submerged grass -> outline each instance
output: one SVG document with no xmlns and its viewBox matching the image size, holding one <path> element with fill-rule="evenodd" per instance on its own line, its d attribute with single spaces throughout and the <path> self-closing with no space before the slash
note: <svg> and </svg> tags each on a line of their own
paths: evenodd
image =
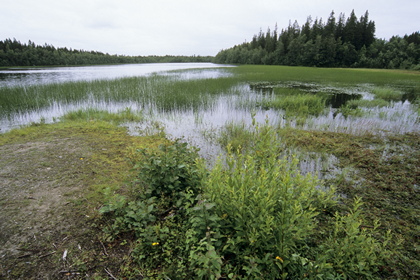
<svg viewBox="0 0 420 280">
<path fill-rule="evenodd" d="M 146 107 L 155 106 L 159 109 L 165 111 L 174 109 L 199 108 L 209 105 L 217 94 L 228 93 L 237 82 L 236 78 L 228 77 L 213 79 L 179 80 L 169 76 L 154 75 L 146 77 L 142 77 L 126 78 L 114 80 L 109 80 L 74 82 L 59 84 L 38 85 L 25 87 L 0 88 L 0 117 L 7 117 L 14 113 L 21 113 L 33 110 L 38 110 L 49 107 L 55 104 L 83 104 L 92 105 L 99 102 L 103 102 L 111 104 L 121 102 L 131 102 Z"/>
</svg>

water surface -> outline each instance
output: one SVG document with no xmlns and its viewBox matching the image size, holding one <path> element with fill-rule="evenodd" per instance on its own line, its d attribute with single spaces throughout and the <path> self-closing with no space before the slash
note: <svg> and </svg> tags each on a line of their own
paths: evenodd
<svg viewBox="0 0 420 280">
<path fill-rule="evenodd" d="M 0 87 L 26 86 L 43 84 L 58 83 L 77 81 L 87 81 L 109 79 L 114 79 L 126 77 L 146 76 L 154 73 L 175 70 L 202 68 L 206 69 L 220 67 L 227 67 L 229 66 L 210 63 L 149 63 L 147 64 L 133 64 L 111 65 L 93 66 L 59 67 L 16 68 L 12 68 L 5 70 L 0 70 Z M 208 74 L 214 76 L 216 72 L 209 71 Z"/>
</svg>

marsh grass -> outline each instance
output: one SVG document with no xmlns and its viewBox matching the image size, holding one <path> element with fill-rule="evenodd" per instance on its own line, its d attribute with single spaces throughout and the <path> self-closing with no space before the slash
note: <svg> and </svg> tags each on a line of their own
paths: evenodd
<svg viewBox="0 0 420 280">
<path fill-rule="evenodd" d="M 401 101 L 401 100 L 403 96 L 403 92 L 387 87 L 377 87 L 372 90 L 372 92 L 376 98 L 382 99 L 388 101 Z"/>
<path fill-rule="evenodd" d="M 124 122 L 140 122 L 144 120 L 143 115 L 138 112 L 133 112 L 129 107 L 124 110 L 120 111 L 116 113 L 111 113 L 107 111 L 97 109 L 90 108 L 86 109 L 82 109 L 75 111 L 69 112 L 59 119 L 66 121 L 83 120 L 89 121 L 100 120 L 109 122 L 117 124 L 120 124 Z"/>
<path fill-rule="evenodd" d="M 299 116 L 318 115 L 324 111 L 325 107 L 325 98 L 312 94 L 300 94 L 298 95 L 288 95 L 280 96 L 276 97 L 272 100 L 267 101 L 263 103 L 263 107 L 277 109 L 281 109 L 285 111 L 287 115 Z"/>
<path fill-rule="evenodd" d="M 378 108 L 389 106 L 389 102 L 381 98 L 376 98 L 372 100 L 362 99 L 355 99 L 347 101 L 346 106 L 352 109 L 357 109 L 355 108 L 362 107 L 369 108 L 380 107 Z"/>
<path fill-rule="evenodd" d="M 248 148 L 254 140 L 254 134 L 245 123 L 229 122 L 222 128 L 217 139 L 219 144 L 223 147 L 231 146 L 233 150 L 239 150 Z"/>
<path fill-rule="evenodd" d="M 242 80 L 249 82 L 283 82 L 298 81 L 306 83 L 317 83 L 335 85 L 339 84 L 343 85 L 372 84 L 379 86 L 384 86 L 391 82 L 397 85 L 409 85 L 412 87 L 418 85 L 418 72 L 414 71 L 383 70 L 375 69 L 348 69 L 326 68 L 304 67 L 272 66 L 258 65 L 245 65 L 228 69 L 226 70 L 239 75 Z"/>
<path fill-rule="evenodd" d="M 26 87 L 0 88 L 0 113 L 1 117 L 6 117 L 16 113 L 21 113 L 50 107 L 54 104 L 82 104 L 88 100 L 91 104 L 102 102 L 107 103 L 130 102 L 139 104 L 144 107 L 154 106 L 164 111 L 169 111 L 175 109 L 198 108 L 209 106 L 217 94 L 229 93 L 231 89 L 238 81 L 232 77 L 227 77 L 216 79 L 177 80 L 175 77 L 159 75 L 152 75 L 147 77 L 142 77 L 126 78 L 114 80 L 105 80 L 85 82 L 72 82 L 60 84 L 56 84 L 38 85 Z"/>
</svg>

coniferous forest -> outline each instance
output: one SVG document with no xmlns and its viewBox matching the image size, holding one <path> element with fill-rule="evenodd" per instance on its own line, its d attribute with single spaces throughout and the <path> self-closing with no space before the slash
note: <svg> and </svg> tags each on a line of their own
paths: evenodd
<svg viewBox="0 0 420 280">
<path fill-rule="evenodd" d="M 278 33 L 277 25 L 272 32 L 269 27 L 265 34 L 261 29 L 258 35 L 254 35 L 251 41 L 220 51 L 215 58 L 215 62 L 223 63 L 279 65 L 301 66 L 379 68 L 420 70 L 420 33 L 417 31 L 403 37 L 394 36 L 388 40 L 375 38 L 375 22 L 370 20 L 368 11 L 358 19 L 353 9 L 348 19 L 342 12 L 337 19 L 333 10 L 325 23 L 322 18 L 313 20 L 309 15 L 305 24 L 301 26 L 296 21 Z"/>
<path fill-rule="evenodd" d="M 36 66 L 81 65 L 115 64 L 136 63 L 155 63 L 178 62 L 208 62 L 212 61 L 213 57 L 207 56 L 136 56 L 112 55 L 103 52 L 69 49 L 67 47 L 61 48 L 57 48 L 49 44 L 37 45 L 33 42 L 23 43 L 15 39 L 7 39 L 0 42 L 0 67 L 5 66 Z"/>
</svg>

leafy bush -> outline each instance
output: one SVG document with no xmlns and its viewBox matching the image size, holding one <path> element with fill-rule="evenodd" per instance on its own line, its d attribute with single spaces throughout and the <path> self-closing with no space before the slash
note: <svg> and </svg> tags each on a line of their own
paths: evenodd
<svg viewBox="0 0 420 280">
<path fill-rule="evenodd" d="M 233 150 L 229 145 L 226 156 L 220 159 L 210 172 L 197 158 L 197 153 L 178 141 L 170 145 L 161 146 L 159 151 L 140 150 L 144 158 L 135 166 L 139 173 L 136 193 L 130 198 L 113 197 L 100 211 L 111 215 L 112 221 L 108 231 L 112 237 L 125 232 L 132 233 L 135 239 L 130 257 L 133 270 L 141 271 L 142 277 L 152 277 L 178 279 L 354 279 L 373 279 L 383 261 L 390 254 L 387 250 L 388 234 L 379 241 L 378 222 L 370 230 L 361 213 L 361 202 L 357 199 L 349 213 L 330 215 L 337 207 L 333 189 L 319 188 L 320 181 L 310 175 L 301 175 L 296 158 L 279 158 L 279 139 L 273 128 L 267 124 L 260 127 L 253 122 L 254 140 L 249 148 Z"/>
<path fill-rule="evenodd" d="M 278 158 L 275 133 L 270 127 L 266 126 L 258 129 L 255 146 L 249 152 L 235 151 L 229 148 L 226 159 L 219 161 L 211 172 L 204 185 L 204 191 L 210 201 L 217 206 L 212 208 L 213 212 L 220 220 L 216 228 L 208 228 L 209 232 L 215 232 L 214 236 L 222 236 L 221 243 L 217 250 L 225 260 L 223 269 L 225 274 L 237 277 L 243 277 L 251 279 L 267 279 L 286 278 L 298 260 L 292 256 L 306 250 L 306 243 L 312 234 L 316 225 L 316 217 L 324 202 L 334 204 L 331 198 L 333 192 L 324 192 L 317 189 L 317 180 L 309 175 L 304 176 L 299 173 L 296 159 Z"/>
<path fill-rule="evenodd" d="M 140 159 L 133 169 L 138 172 L 133 193 L 128 197 L 118 195 L 110 196 L 109 202 L 99 210 L 113 221 L 105 230 L 111 239 L 123 233 L 131 234 L 137 240 L 133 249 L 132 259 L 143 271 L 150 271 L 152 276 L 159 266 L 164 266 L 166 272 L 170 271 L 182 275 L 187 266 L 181 261 L 174 260 L 173 256 L 184 256 L 186 260 L 189 255 L 185 255 L 185 249 L 187 214 L 186 210 L 196 204 L 196 198 L 201 189 L 201 172 L 199 168 L 197 151 L 188 147 L 186 143 L 177 140 L 171 144 L 160 145 L 158 150 L 139 149 Z"/>
<path fill-rule="evenodd" d="M 133 168 L 138 169 L 139 174 L 137 182 L 144 187 L 144 191 L 141 195 L 146 195 L 150 197 L 164 198 L 165 197 L 169 198 L 174 202 L 182 196 L 187 190 L 191 190 L 193 193 L 197 193 L 200 187 L 200 177 L 196 168 L 196 161 L 198 157 L 197 151 L 189 148 L 187 143 L 176 140 L 173 144 L 167 145 L 160 145 L 157 152 L 144 149 L 137 150 L 143 155 L 143 160 L 136 164 Z"/>
<path fill-rule="evenodd" d="M 364 219 L 362 215 L 362 203 L 360 199 L 356 197 L 353 207 L 347 215 L 340 215 L 336 213 L 334 219 L 334 228 L 327 239 L 319 248 L 323 254 L 322 258 L 327 258 L 328 263 L 334 268 L 335 274 L 344 276 L 350 279 L 376 279 L 375 274 L 383 263 L 384 258 L 390 257 L 390 251 L 386 250 L 387 245 L 390 240 L 390 230 L 385 235 L 381 243 L 375 238 L 374 234 L 377 230 L 380 224 L 376 220 L 372 228 L 366 227 L 363 223 Z"/>
</svg>

